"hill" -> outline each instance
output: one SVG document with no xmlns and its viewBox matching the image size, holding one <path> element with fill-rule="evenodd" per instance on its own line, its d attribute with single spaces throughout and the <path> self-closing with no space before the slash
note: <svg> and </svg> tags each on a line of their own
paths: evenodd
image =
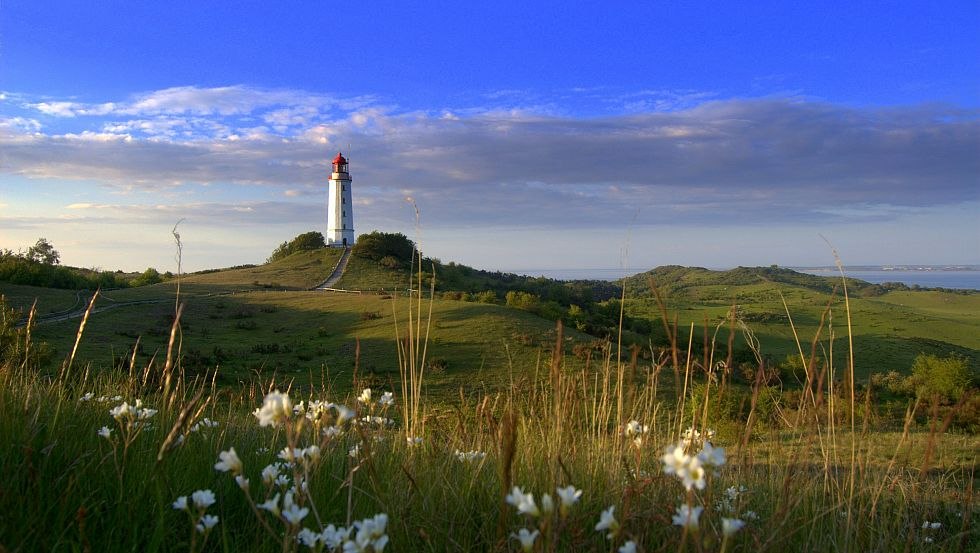
<svg viewBox="0 0 980 553">
<path fill-rule="evenodd" d="M 705 327 L 710 338 L 717 332 L 723 356 L 730 325 L 728 314 L 733 305 L 737 307 L 737 318 L 745 323 L 759 341 L 761 352 L 777 363 L 798 352 L 793 333 L 794 324 L 807 356 L 824 312 L 828 315 L 822 334 L 825 339 L 830 331 L 836 336 L 835 361 L 839 367 L 845 366 L 847 319 L 840 278 L 816 276 L 775 267 L 741 267 L 727 271 L 713 271 L 702 268 L 666 266 L 622 280 L 627 292 L 627 312 L 637 318 L 655 321 L 662 317 L 662 311 L 653 294 L 652 285 L 658 288 L 665 302 L 670 320 L 676 319 L 686 341 L 689 326 L 694 325 L 696 350 L 703 350 Z M 849 295 L 854 336 L 856 371 L 862 375 L 893 370 L 905 372 L 919 353 L 943 356 L 958 355 L 970 358 L 976 367 L 980 362 L 980 293 L 944 290 L 911 290 L 902 285 L 878 285 L 848 278 L 846 282 Z M 738 332 L 735 341 L 736 359 L 752 359 L 743 332 Z"/>
<path fill-rule="evenodd" d="M 831 327 L 821 330 L 824 340 L 833 331 L 835 363 L 844 367 L 846 316 L 838 279 L 809 275 L 775 267 L 738 268 L 727 272 L 667 265 L 614 283 L 589 281 L 560 281 L 479 270 L 459 264 L 425 260 L 435 265 L 437 298 L 434 304 L 433 355 L 443 374 L 433 381 L 450 386 L 472 372 L 493 381 L 517 362 L 522 370 L 537 363 L 536 345 L 550 345 L 555 319 L 563 319 L 568 327 L 569 347 L 617 334 L 621 285 L 626 287 L 624 342 L 654 353 L 668 344 L 660 307 L 652 293 L 651 284 L 661 290 L 670 322 L 677 321 L 681 346 L 686 347 L 690 327 L 694 325 L 693 352 L 699 359 L 705 348 L 705 336 L 716 336 L 716 358 L 726 358 L 731 306 L 737 306 L 737 316 L 759 341 L 760 352 L 776 364 L 797 353 L 793 324 L 806 353 L 827 307 Z M 293 375 L 326 369 L 336 376 L 353 370 L 355 342 L 361 341 L 359 367 L 385 375 L 395 368 L 392 293 L 405 292 L 410 283 L 409 266 L 354 255 L 337 287 L 366 293 L 348 295 L 308 291 L 335 268 L 342 251 L 322 249 L 295 253 L 262 265 L 206 271 L 185 275 L 178 281 L 184 303 L 182 347 L 186 365 L 197 370 L 221 365 L 224 380 L 236 383 L 255 371 Z M 862 376 L 893 370 L 906 372 L 917 354 L 960 355 L 980 366 L 980 294 L 879 286 L 848 278 L 857 370 Z M 140 339 L 139 359 L 147 360 L 164 347 L 172 319 L 178 280 L 103 292 L 82 344 L 84 358 L 103 365 L 122 361 Z M 25 309 L 37 298 L 39 314 L 53 321 L 39 328 L 36 335 L 52 344 L 57 355 L 64 355 L 73 342 L 78 320 L 56 321 L 67 312 L 83 308 L 86 296 L 77 292 L 0 283 L 0 290 L 12 305 Z M 733 341 L 735 362 L 753 361 L 743 330 L 737 331 Z M 429 270 L 423 272 L 423 289 L 428 288 Z"/>
</svg>

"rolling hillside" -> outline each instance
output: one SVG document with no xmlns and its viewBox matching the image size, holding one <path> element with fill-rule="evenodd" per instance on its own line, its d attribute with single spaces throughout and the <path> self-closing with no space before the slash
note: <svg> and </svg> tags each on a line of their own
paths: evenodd
<svg viewBox="0 0 980 553">
<path fill-rule="evenodd" d="M 397 368 L 393 304 L 403 327 L 407 313 L 407 302 L 389 294 L 407 289 L 407 270 L 388 270 L 371 260 L 353 256 L 338 288 L 371 291 L 361 294 L 308 291 L 332 271 L 342 252 L 328 249 L 293 254 L 271 264 L 186 274 L 179 284 L 183 304 L 181 351 L 188 371 L 200 371 L 219 365 L 222 383 L 235 383 L 260 373 L 299 377 L 321 372 L 340 382 L 348 382 L 356 360 L 360 371 L 386 380 Z M 734 304 L 739 317 L 759 340 L 762 353 L 778 363 L 797 351 L 789 316 L 807 353 L 823 312 L 831 307 L 820 347 L 829 353 L 828 329 L 834 334 L 834 362 L 842 368 L 846 349 L 846 317 L 838 279 L 813 276 L 776 268 L 741 268 L 730 271 L 711 271 L 699 268 L 663 267 L 624 280 L 630 326 L 625 341 L 656 348 L 667 344 L 659 307 L 651 294 L 651 282 L 662 291 L 670 320 L 678 320 L 680 345 L 685 346 L 693 323 L 695 354 L 703 351 L 704 329 L 717 336 L 716 359 L 727 356 L 728 312 Z M 961 355 L 980 365 L 980 294 L 894 289 L 848 280 L 857 369 L 862 378 L 877 371 L 907 371 L 917 354 Z M 430 384 L 447 388 L 503 382 L 537 367 L 541 346 L 553 347 L 555 322 L 514 307 L 437 298 L 434 303 L 429 357 L 436 361 Z M 124 363 L 138 339 L 137 365 L 162 357 L 173 316 L 177 289 L 176 280 L 159 284 L 103 292 L 85 332 L 78 358 L 97 366 Z M 575 303 L 594 294 L 600 302 L 586 303 L 584 308 L 617 313 L 616 284 L 579 282 L 566 283 L 479 271 L 453 264 L 436 266 L 440 290 L 494 290 L 499 303 L 507 290 L 529 290 L 548 302 L 548 315 L 560 314 L 566 322 L 566 351 L 596 338 L 575 330 Z M 61 359 L 71 349 L 79 319 L 55 320 L 64 313 L 84 307 L 86 293 L 0 283 L 0 291 L 11 305 L 25 309 L 37 298 L 39 315 L 51 318 L 34 333 L 53 347 L 53 359 Z M 741 329 L 735 338 L 736 359 L 751 359 Z M 569 365 L 582 362 L 569 354 Z M 440 292 L 439 297 L 461 297 Z"/>
</svg>

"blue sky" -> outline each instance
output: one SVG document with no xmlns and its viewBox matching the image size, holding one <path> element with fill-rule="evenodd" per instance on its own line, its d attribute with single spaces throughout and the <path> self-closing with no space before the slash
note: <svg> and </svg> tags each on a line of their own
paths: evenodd
<svg viewBox="0 0 980 553">
<path fill-rule="evenodd" d="M 279 242 L 324 225 L 327 160 L 350 143 L 357 231 L 400 231 L 420 239 L 427 254 L 484 268 L 612 275 L 669 263 L 708 266 L 833 264 L 822 236 L 834 243 L 847 263 L 980 263 L 980 8 L 976 2 L 744 3 L 491 2 L 46 2 L 6 0 L 0 4 L 0 248 L 22 249 L 44 235 L 61 251 L 65 263 L 115 269 L 174 268 L 171 228 L 180 219 L 186 267 L 193 269 L 261 262 Z M 419 231 L 407 198 L 414 199 L 423 214 Z"/>
</svg>

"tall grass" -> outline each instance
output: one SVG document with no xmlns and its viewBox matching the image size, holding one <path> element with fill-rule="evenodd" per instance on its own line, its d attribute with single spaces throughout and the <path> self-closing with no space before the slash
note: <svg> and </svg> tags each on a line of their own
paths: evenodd
<svg viewBox="0 0 980 553">
<path fill-rule="evenodd" d="M 431 315 L 420 265 L 409 292 L 391 299 L 397 320 L 392 354 L 399 356 L 400 378 L 395 408 L 336 394 L 324 378 L 291 390 L 291 383 L 257 378 L 244 389 L 217 388 L 213 372 L 188 380 L 182 372 L 179 353 L 166 362 L 95 369 L 72 357 L 53 375 L 31 358 L 30 324 L 12 334 L 17 355 L 5 354 L 0 374 L 0 551 L 307 550 L 295 541 L 299 532 L 256 506 L 277 491 L 262 484 L 261 472 L 284 449 L 318 445 L 322 453 L 308 466 L 293 466 L 292 479 L 308 482 L 300 502 L 311 510 L 302 526 L 316 531 L 386 512 L 390 551 L 501 551 L 521 549 L 514 535 L 522 528 L 539 530 L 534 551 L 615 551 L 631 540 L 642 551 L 971 551 L 980 544 L 973 521 L 978 510 L 974 491 L 977 437 L 946 434 L 949 424 L 935 413 L 929 432 L 915 428 L 913 404 L 898 435 L 874 431 L 869 396 L 862 412 L 856 403 L 852 361 L 846 369 L 846 391 L 835 388 L 832 326 L 812 338 L 809 357 L 797 338 L 801 358 L 807 358 L 804 388 L 795 412 L 777 413 L 772 422 L 759 420 L 767 378 L 761 356 L 746 420 L 720 418 L 711 401 L 732 394 L 730 352 L 715 346 L 720 324 L 700 361 L 691 355 L 694 328 L 679 329 L 658 293 L 670 349 L 646 362 L 610 343 L 595 362 L 574 370 L 564 363 L 563 331 L 559 322 L 554 346 L 534 370 L 515 377 L 507 388 L 460 396 L 454 404 L 427 404 L 424 382 Z M 288 391 L 294 403 L 321 400 L 344 404 L 363 416 L 395 417 L 393 424 L 362 422 L 327 437 L 320 426 L 300 417 L 274 427 L 259 427 L 252 412 L 274 388 Z M 705 476 L 705 488 L 686 490 L 678 479 L 664 472 L 661 456 L 685 436 L 705 435 L 715 429 L 714 445 L 729 450 L 728 463 Z M 505 498 L 515 485 L 541 501 L 559 487 L 573 486 L 584 493 L 565 517 L 520 515 Z M 208 509 L 221 519 L 208 535 L 195 532 L 173 501 L 198 489 L 213 489 L 218 502 Z M 160 411 L 145 425 L 129 431 L 108 414 L 112 407 L 137 400 Z M 247 495 L 229 475 L 214 470 L 220 451 L 237 450 L 251 484 Z M 704 508 L 697 530 L 685 530 L 671 523 L 680 504 Z M 614 505 L 618 531 L 595 531 L 601 512 Z M 722 531 L 722 517 L 744 520 L 746 527 L 728 538 Z M 683 447 L 694 454 L 704 442 L 692 437 Z M 109 440 L 96 434 L 103 425 L 113 431 Z M 732 333 L 738 326 L 734 309 L 727 323 Z M 674 374 L 673 382 L 660 382 L 665 370 Z M 460 452 L 485 453 L 461 461 Z M 179 310 L 171 334 L 179 336 Z"/>
</svg>

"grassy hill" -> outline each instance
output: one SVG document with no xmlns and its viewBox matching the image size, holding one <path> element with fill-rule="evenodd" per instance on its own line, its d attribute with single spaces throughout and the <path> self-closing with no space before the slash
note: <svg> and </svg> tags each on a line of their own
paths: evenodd
<svg viewBox="0 0 980 553">
<path fill-rule="evenodd" d="M 658 321 L 662 313 L 652 294 L 651 283 L 660 289 L 672 320 L 675 316 L 682 330 L 681 337 L 685 342 L 691 323 L 695 328 L 694 344 L 703 344 L 704 326 L 712 336 L 719 325 L 724 325 L 718 339 L 723 347 L 728 335 L 728 326 L 724 324 L 732 305 L 737 306 L 739 316 L 760 340 L 762 352 L 778 360 L 797 352 L 790 317 L 807 354 L 823 313 L 830 306 L 824 338 L 830 329 L 838 339 L 835 345 L 835 360 L 840 368 L 845 364 L 847 324 L 841 279 L 809 275 L 778 268 L 739 268 L 729 271 L 711 271 L 706 269 L 669 266 L 631 277 L 624 281 L 627 291 L 627 311 L 635 317 Z M 980 294 L 960 291 L 910 290 L 903 286 L 885 287 L 847 278 L 854 338 L 856 370 L 864 376 L 872 372 L 895 370 L 902 372 L 908 369 L 916 355 L 923 353 L 945 356 L 952 354 L 968 357 L 977 366 L 980 361 Z M 735 348 L 745 349 L 744 335 L 739 332 Z"/>
<path fill-rule="evenodd" d="M 323 370 L 340 379 L 347 378 L 355 365 L 355 342 L 360 341 L 360 370 L 386 378 L 396 367 L 392 298 L 372 293 L 349 295 L 308 291 L 333 270 L 342 252 L 334 248 L 296 253 L 277 261 L 257 266 L 208 271 L 186 275 L 179 281 L 184 302 L 182 349 L 187 367 L 197 371 L 220 365 L 223 381 L 238 382 L 257 372 L 295 376 Z M 710 271 L 702 268 L 662 267 L 615 283 L 563 282 L 476 270 L 461 265 L 437 263 L 437 287 L 444 297 L 461 297 L 447 292 L 492 290 L 500 303 L 509 290 L 529 290 L 546 308 L 531 310 L 553 319 L 561 316 L 572 330 L 576 325 L 573 304 L 602 312 L 615 328 L 617 306 L 618 286 L 627 286 L 626 312 L 631 320 L 625 340 L 645 347 L 666 345 L 659 307 L 651 294 L 651 282 L 661 290 L 671 319 L 677 318 L 681 346 L 686 346 L 690 325 L 694 324 L 696 355 L 703 349 L 705 330 L 718 337 L 716 358 L 727 356 L 727 313 L 736 304 L 738 316 L 757 337 L 763 354 L 778 362 L 797 351 L 785 303 L 807 354 L 824 309 L 830 306 L 828 323 L 836 339 L 833 345 L 836 366 L 843 368 L 846 350 L 846 317 L 838 279 L 808 275 L 773 267 Z M 980 366 L 980 294 L 888 288 L 848 279 L 858 375 L 894 370 L 905 372 L 919 353 L 963 356 Z M 431 357 L 440 360 L 433 383 L 448 386 L 481 380 L 498 381 L 516 364 L 522 372 L 537 363 L 537 344 L 551 345 L 554 323 L 524 310 L 505 306 L 439 299 L 434 304 Z M 104 292 L 85 334 L 80 357 L 101 366 L 122 361 L 139 338 L 138 360 L 145 362 L 164 348 L 172 319 L 177 280 L 152 285 Z M 409 281 L 408 268 L 390 269 L 371 259 L 352 256 L 338 288 L 369 291 L 405 291 Z M 0 284 L 0 291 L 12 305 L 26 309 L 37 297 L 39 314 L 48 315 L 83 306 L 85 298 L 73 291 Z M 58 357 L 67 354 L 79 323 L 76 319 L 42 325 L 36 335 L 52 344 Z M 740 330 L 734 341 L 737 359 L 752 359 Z M 595 338 L 569 330 L 570 343 L 587 343 Z M 830 350 L 825 327 L 821 347 Z"/>
</svg>

